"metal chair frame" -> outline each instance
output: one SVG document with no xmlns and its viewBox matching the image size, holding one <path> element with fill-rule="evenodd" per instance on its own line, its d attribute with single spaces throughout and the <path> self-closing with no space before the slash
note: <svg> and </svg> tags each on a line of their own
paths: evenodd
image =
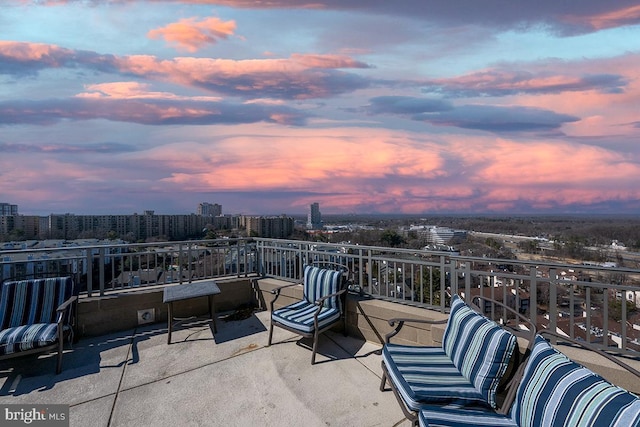
<svg viewBox="0 0 640 427">
<path fill-rule="evenodd" d="M 330 265 L 335 268 L 332 269 L 342 271 L 343 275 L 339 291 L 322 297 L 313 302 L 318 307 L 314 314 L 314 329 L 310 332 L 301 331 L 279 322 L 271 316 L 269 335 L 268 342 L 269 347 L 272 343 L 274 325 L 304 337 L 313 339 L 312 354 L 311 365 L 315 364 L 319 335 L 333 327 L 341 321 L 343 322 L 343 332 L 346 336 L 347 331 L 346 316 L 346 293 L 348 289 L 349 273 L 349 269 L 345 266 L 338 263 L 326 261 L 322 261 L 309 264 L 323 268 L 323 266 Z M 340 296 L 340 309 L 341 313 L 338 319 L 322 328 L 318 328 L 318 315 L 319 315 L 325 300 L 331 298 Z M 301 285 L 302 283 L 296 282 L 273 289 L 271 293 L 275 295 L 270 304 L 270 310 L 273 314 L 275 302 L 281 294 L 281 290 L 290 287 Z"/>
</svg>

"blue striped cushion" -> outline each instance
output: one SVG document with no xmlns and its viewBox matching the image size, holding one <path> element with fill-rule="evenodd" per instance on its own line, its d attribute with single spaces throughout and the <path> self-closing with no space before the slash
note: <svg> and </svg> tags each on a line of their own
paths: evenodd
<svg viewBox="0 0 640 427">
<path fill-rule="evenodd" d="M 56 323 L 56 308 L 73 295 L 73 280 L 69 277 L 56 277 L 58 278 L 36 279 L 7 282 L 3 284 L 0 296 L 0 329 L 5 329 L 25 325 L 40 323 Z"/>
<path fill-rule="evenodd" d="M 611 384 L 593 372 L 572 361 L 549 345 L 542 337 L 537 336 L 536 341 L 522 378 L 511 413 L 512 419 L 523 427 L 532 427 L 542 425 L 559 426 L 640 426 L 640 399 L 628 392 Z"/>
<path fill-rule="evenodd" d="M 515 336 L 501 327 L 496 323 L 478 313 L 465 304 L 458 296 L 454 295 L 452 299 L 450 316 L 443 337 L 443 349 L 464 377 L 468 379 L 492 407 L 496 407 L 496 394 L 499 383 L 507 368 L 511 357 L 517 345 L 517 341 Z"/>
<path fill-rule="evenodd" d="M 419 424 L 424 427 L 503 426 L 535 427 L 539 426 L 566 427 L 640 427 L 640 398 L 610 383 L 591 371 L 572 361 L 549 345 L 542 337 L 537 336 L 534 347 L 526 365 L 523 377 L 518 388 L 515 401 L 510 413 L 510 418 L 495 413 L 487 409 L 478 408 L 442 407 L 425 406 L 419 413 Z"/>
<path fill-rule="evenodd" d="M 306 266 L 304 272 L 303 290 L 305 299 L 309 302 L 313 303 L 320 298 L 340 291 L 340 287 L 342 272 L 335 270 L 324 269 L 314 266 Z M 340 309 L 340 301 L 339 297 L 333 297 L 324 301 L 325 308 Z"/>
<path fill-rule="evenodd" d="M 319 307 L 305 300 L 303 300 L 287 306 L 273 311 L 272 318 L 282 324 L 303 332 L 309 333 L 314 331 L 314 314 Z M 330 308 L 322 306 L 318 318 L 318 327 L 321 329 L 339 320 L 341 313 L 337 308 Z"/>
<path fill-rule="evenodd" d="M 37 324 L 14 327 L 0 331 L 0 355 L 10 354 L 18 352 L 47 346 L 57 342 L 57 323 L 46 324 L 42 323 Z"/>
<path fill-rule="evenodd" d="M 436 347 L 422 347 L 387 344 L 383 348 L 383 359 L 391 380 L 407 405 L 411 410 L 418 410 L 424 403 L 449 403 L 454 402 L 461 405 L 480 405 L 484 404 L 484 398 L 453 364 L 442 348 Z"/>
<path fill-rule="evenodd" d="M 490 409 L 449 406 L 426 406 L 418 413 L 419 425 L 422 427 L 474 427 L 478 426 L 497 427 L 519 427 L 507 416 L 499 414 Z"/>
</svg>

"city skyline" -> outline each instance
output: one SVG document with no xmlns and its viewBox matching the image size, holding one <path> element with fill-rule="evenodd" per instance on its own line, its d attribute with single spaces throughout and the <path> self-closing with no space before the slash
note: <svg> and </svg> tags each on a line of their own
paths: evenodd
<svg viewBox="0 0 640 427">
<path fill-rule="evenodd" d="M 328 214 L 504 214 L 636 214 L 640 212 L 640 152 L 636 142 L 640 136 L 640 45 L 640 6 L 629 1 L 535 2 L 408 0 L 397 2 L 345 1 L 161 0 L 150 3 L 138 0 L 7 0 L 0 5 L 0 189 L 0 200 L 20 206 L 20 214 L 39 215 L 69 212 L 87 215 L 114 215 L 153 210 L 164 215 L 193 212 L 198 203 L 209 200 L 224 206 L 224 212 L 242 214 L 305 214 L 314 201 Z"/>
</svg>

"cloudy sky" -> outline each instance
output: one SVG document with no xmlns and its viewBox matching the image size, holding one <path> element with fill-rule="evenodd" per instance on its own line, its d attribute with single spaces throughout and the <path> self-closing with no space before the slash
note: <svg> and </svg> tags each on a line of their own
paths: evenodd
<svg viewBox="0 0 640 427">
<path fill-rule="evenodd" d="M 149 209 L 164 214 L 195 212 L 198 202 L 221 203 L 224 213 L 271 214 L 306 212 L 310 203 L 319 201 L 322 213 L 640 213 L 640 6 L 637 1 L 371 0 L 2 0 L 0 7 L 0 202 L 17 204 L 21 214 L 128 214 Z"/>
</svg>

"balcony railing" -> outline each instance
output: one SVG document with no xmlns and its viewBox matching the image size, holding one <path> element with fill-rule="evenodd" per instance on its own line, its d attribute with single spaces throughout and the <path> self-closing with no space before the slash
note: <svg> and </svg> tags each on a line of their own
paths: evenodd
<svg viewBox="0 0 640 427">
<path fill-rule="evenodd" d="M 72 275 L 80 287 L 82 295 L 100 296 L 116 291 L 228 276 L 244 277 L 266 275 L 288 280 L 300 280 L 305 264 L 331 261 L 346 265 L 350 272 L 351 291 L 368 297 L 385 299 L 446 312 L 451 294 L 459 293 L 467 298 L 482 295 L 504 301 L 540 325 L 601 346 L 636 355 L 640 348 L 640 329 L 635 312 L 640 300 L 640 270 L 590 265 L 549 263 L 461 256 L 454 253 L 290 240 L 256 238 L 252 239 L 228 239 L 132 244 L 113 244 L 0 251 L 0 279 L 62 275 Z M 505 319 L 506 313 L 486 313 L 490 316 Z"/>
</svg>

